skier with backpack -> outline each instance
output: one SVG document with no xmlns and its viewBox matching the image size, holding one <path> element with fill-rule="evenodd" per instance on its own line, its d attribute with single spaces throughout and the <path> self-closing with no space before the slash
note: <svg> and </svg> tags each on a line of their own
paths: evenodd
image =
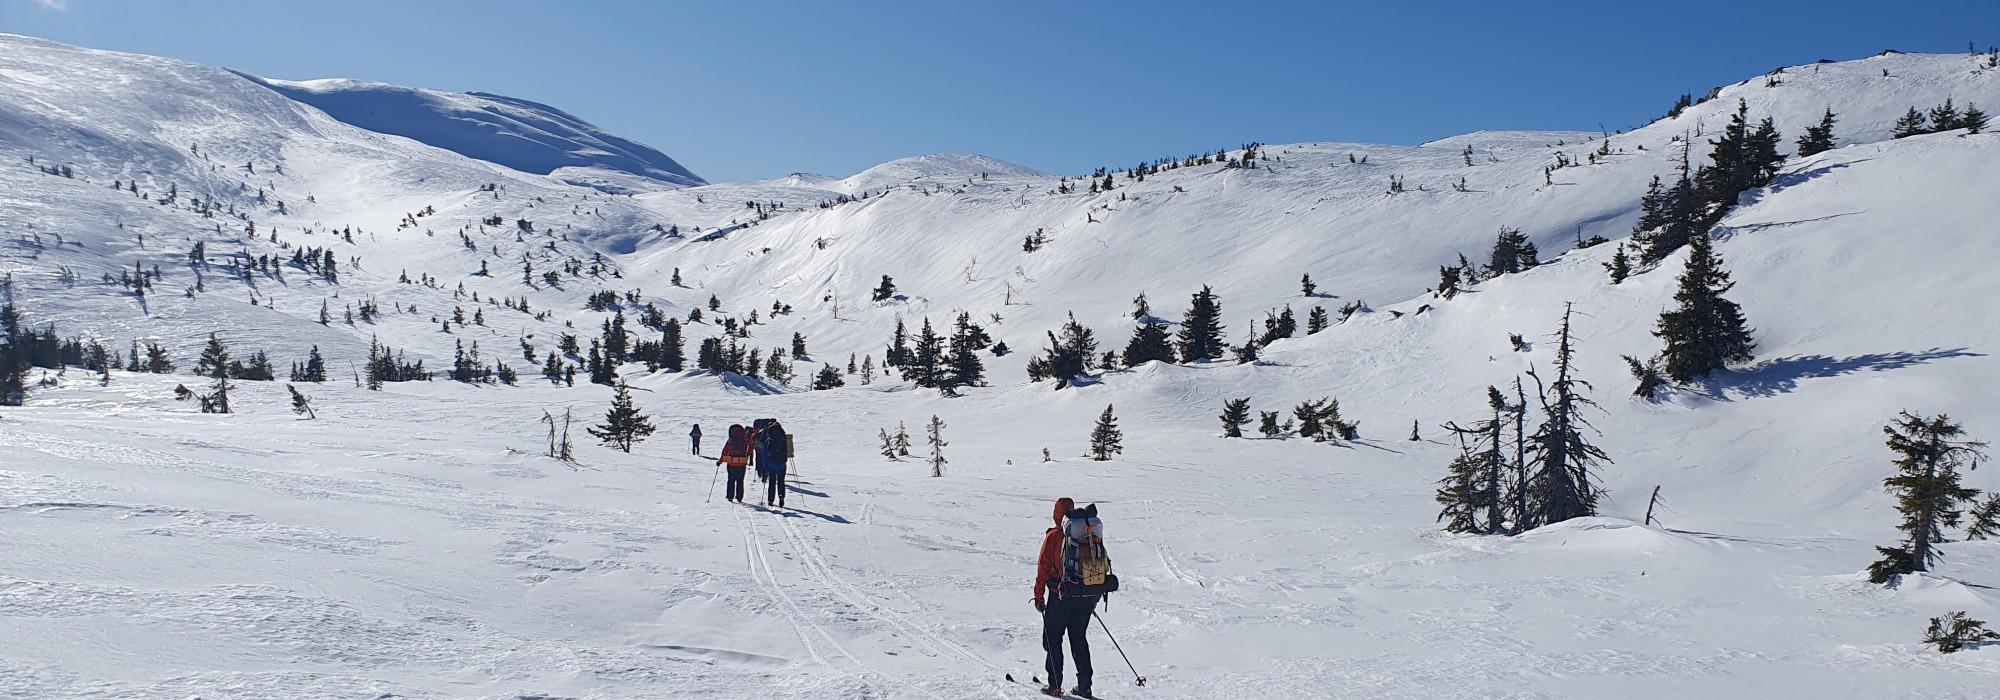
<svg viewBox="0 0 2000 700">
<path fill-rule="evenodd" d="M 777 419 L 769 419 L 768 423 L 756 432 L 757 469 L 765 476 L 767 491 L 765 505 L 783 508 L 785 504 L 786 490 L 785 479 L 790 445 L 789 437 Z"/>
<path fill-rule="evenodd" d="M 751 448 L 748 431 L 741 424 L 732 424 L 729 429 L 728 438 L 721 452 L 718 462 L 726 467 L 728 478 L 726 489 L 726 500 L 740 504 L 743 498 L 746 467 L 750 458 Z"/>
<path fill-rule="evenodd" d="M 1118 584 L 1102 539 L 1102 527 L 1095 504 L 1078 509 L 1070 497 L 1057 499 L 1054 508 L 1055 526 L 1047 530 L 1039 553 L 1033 601 L 1037 611 L 1043 614 L 1043 644 L 1046 654 L 1047 685 L 1042 689 L 1045 694 L 1062 697 L 1063 639 L 1067 636 L 1076 668 L 1077 686 L 1070 692 L 1078 697 L 1091 698 L 1093 668 L 1086 634 L 1096 606 L 1103 597 L 1117 590 Z"/>
<path fill-rule="evenodd" d="M 699 424 L 693 424 L 690 434 L 693 455 L 700 456 L 700 445 L 702 434 Z"/>
</svg>

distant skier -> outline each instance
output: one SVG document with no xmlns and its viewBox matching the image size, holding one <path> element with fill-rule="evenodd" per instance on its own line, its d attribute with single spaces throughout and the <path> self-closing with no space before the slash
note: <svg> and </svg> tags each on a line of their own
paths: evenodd
<svg viewBox="0 0 2000 700">
<path fill-rule="evenodd" d="M 758 470 L 765 475 L 767 488 L 766 506 L 784 507 L 786 498 L 785 476 L 789 455 L 789 437 L 779 422 L 773 418 L 765 427 L 757 432 L 756 445 Z"/>
<path fill-rule="evenodd" d="M 748 431 L 739 423 L 730 426 L 727 440 L 721 452 L 718 462 L 726 467 L 727 475 L 726 500 L 741 503 L 743 498 L 745 474 L 751 448 Z"/>
<path fill-rule="evenodd" d="M 1055 502 L 1053 516 L 1055 526 L 1047 530 L 1039 553 L 1033 600 L 1036 610 L 1043 614 L 1043 644 L 1046 654 L 1047 685 L 1042 692 L 1055 697 L 1062 697 L 1063 659 L 1062 641 L 1067 635 L 1075 663 L 1077 683 L 1072 693 L 1081 697 L 1091 697 L 1093 670 L 1086 632 L 1100 595 L 1069 580 L 1077 577 L 1070 569 L 1078 567 L 1073 549 L 1065 546 L 1071 538 L 1066 532 L 1065 518 L 1095 521 L 1095 506 L 1082 510 L 1076 509 L 1073 499 L 1064 496 Z M 1054 598 L 1045 603 L 1045 595 Z"/>
<path fill-rule="evenodd" d="M 692 453 L 696 456 L 700 456 L 700 445 L 702 434 L 699 424 L 693 424 L 690 435 L 692 446 Z"/>
</svg>

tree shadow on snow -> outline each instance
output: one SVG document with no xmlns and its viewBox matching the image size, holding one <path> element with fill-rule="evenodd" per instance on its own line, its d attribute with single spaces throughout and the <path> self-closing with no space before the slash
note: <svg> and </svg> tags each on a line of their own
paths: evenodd
<svg viewBox="0 0 2000 700">
<path fill-rule="evenodd" d="M 1850 167 L 1854 163 L 1865 162 L 1873 158 L 1864 158 L 1853 161 L 1832 163 L 1796 172 L 1777 174 L 1765 188 L 1754 189 L 1745 195 L 1744 204 L 1754 203 L 1769 194 L 1779 192 L 1831 173 L 1836 170 Z"/>
<path fill-rule="evenodd" d="M 1712 398 L 1726 401 L 1735 397 L 1750 398 L 1763 398 L 1796 391 L 1800 380 L 1832 377 L 1866 371 L 1880 372 L 1910 367 L 1943 359 L 1987 356 L 1964 348 L 1945 349 L 1934 348 L 1924 351 L 1908 352 L 1875 353 L 1839 358 L 1822 355 L 1798 355 L 1768 360 L 1744 369 L 1722 373 L 1696 384 L 1697 391 Z"/>
<path fill-rule="evenodd" d="M 811 516 L 837 524 L 851 524 L 851 522 L 842 516 L 825 514 L 799 508 L 787 507 L 781 510 L 759 504 L 752 506 L 756 510 L 789 518 L 800 518 L 806 516 Z"/>
<path fill-rule="evenodd" d="M 788 479 L 786 485 L 789 492 L 800 493 L 811 496 L 823 498 L 830 498 L 826 492 L 814 491 L 799 487 Z"/>
</svg>

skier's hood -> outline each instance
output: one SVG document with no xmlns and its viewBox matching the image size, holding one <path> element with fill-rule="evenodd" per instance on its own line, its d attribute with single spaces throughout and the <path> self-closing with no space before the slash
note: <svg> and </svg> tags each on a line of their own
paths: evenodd
<svg viewBox="0 0 2000 700">
<path fill-rule="evenodd" d="M 1061 527 L 1064 518 L 1070 511 L 1074 509 L 1074 500 L 1068 497 L 1063 497 L 1056 500 L 1054 506 L 1054 519 L 1056 527 Z"/>
</svg>

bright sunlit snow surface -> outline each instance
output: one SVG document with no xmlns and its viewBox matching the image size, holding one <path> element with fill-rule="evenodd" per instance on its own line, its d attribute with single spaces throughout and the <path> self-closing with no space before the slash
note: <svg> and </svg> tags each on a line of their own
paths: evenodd
<svg viewBox="0 0 2000 700">
<path fill-rule="evenodd" d="M 1937 572 L 1885 589 L 1859 573 L 1896 534 L 1880 427 L 1900 409 L 1949 414 L 1978 438 L 1998 439 L 2000 191 L 2000 135 L 1949 132 L 1889 141 L 1895 116 L 1945 100 L 2000 108 L 2000 73 L 1970 55 L 1894 55 L 1792 68 L 1731 86 L 1681 116 L 1611 137 L 1610 155 L 1588 165 L 1602 134 L 1481 132 L 1414 147 L 1329 143 L 1267 145 L 1257 169 L 1179 168 L 1091 195 L 1088 174 L 1052 175 L 981 156 L 919 156 L 843 178 L 802 174 L 756 183 L 608 188 L 326 112 L 223 69 L 0 35 L 0 264 L 28 321 L 125 350 L 134 339 L 172 348 L 178 375 L 55 373 L 0 421 L 0 687 L 19 697 L 282 698 L 1033 697 L 1001 677 L 1040 674 L 1039 620 L 1029 604 L 1035 552 L 1056 496 L 1099 503 L 1124 588 L 1100 614 L 1149 683 L 1142 689 L 1095 624 L 1096 690 L 1106 698 L 1325 697 L 1378 698 L 1984 698 L 2000 685 L 2000 647 L 1942 655 L 1917 643 L 1928 618 L 1955 610 L 2000 619 L 2000 543 L 1950 542 Z M 1620 355 L 1654 353 L 1653 318 L 1670 303 L 1681 256 L 1613 287 L 1602 269 L 1614 245 L 1571 251 L 1576 239 L 1626 237 L 1647 181 L 1678 167 L 1678 137 L 1712 138 L 1740 99 L 1792 139 L 1831 105 L 1841 148 L 1797 160 L 1723 221 L 1718 245 L 1759 342 L 1754 362 L 1651 404 L 1634 400 Z M 1487 387 L 1548 366 L 1563 303 L 1575 303 L 1579 369 L 1601 407 L 1603 514 L 1509 538 L 1444 535 L 1431 497 L 1452 453 L 1441 424 L 1479 420 Z M 748 343 L 767 352 L 802 332 L 811 350 L 793 383 L 623 368 L 659 432 L 626 456 L 584 435 L 610 402 L 605 386 L 552 387 L 519 351 L 523 337 L 544 357 L 566 331 L 589 342 L 606 316 L 583 307 L 596 291 L 632 292 L 685 320 L 691 354 L 719 315 L 761 315 Z M 1124 347 L 1136 294 L 1171 321 L 1204 283 L 1219 293 L 1231 344 L 1271 310 L 1369 305 L 1321 334 L 1276 341 L 1258 364 L 1144 365 L 1062 390 L 1025 381 L 1024 362 L 1072 312 L 1108 350 Z M 881 353 L 897 320 L 947 329 L 962 310 L 1016 352 L 986 361 L 990 384 L 953 399 L 888 380 L 806 392 L 820 365 Z M 714 461 L 689 455 L 687 425 L 699 421 L 712 459 L 730 422 L 782 417 L 799 445 L 787 512 L 707 501 Z M 319 346 L 333 381 L 303 385 L 320 418 L 295 417 L 280 383 L 240 383 L 233 415 L 204 415 L 173 399 L 209 332 L 285 367 Z M 460 341 L 521 371 L 522 386 L 394 382 L 373 393 L 351 380 L 372 338 L 443 370 Z M 1333 396 L 1364 439 L 1335 442 L 1218 438 L 1221 402 L 1246 396 L 1264 412 Z M 1501 225 L 1527 231 L 1548 263 L 1441 301 L 1426 291 L 1461 251 L 1478 263 Z M 229 256 L 282 255 L 300 246 L 332 249 L 342 266 L 338 285 L 300 269 L 232 278 Z M 1115 404 L 1126 451 L 1107 463 L 1082 457 L 1092 419 Z M 548 459 L 545 413 L 575 412 L 576 464 Z M 141 263 L 163 275 L 144 300 L 100 280 Z M 922 426 L 935 414 L 945 422 L 945 476 L 931 479 Z M 607 272 L 547 286 L 539 275 L 602 253 Z M 876 435 L 902 423 L 917 445 L 911 458 L 884 460 Z M 371 299 L 384 310 L 374 322 L 346 322 L 343 310 Z M 902 296 L 874 303 L 868 293 L 886 273 Z M 1656 484 L 1663 528 L 1639 525 Z M 1991 468 L 1969 472 L 1968 486 L 2000 490 Z M 439 329 L 455 308 L 486 323 Z M 212 262 L 188 265 L 196 240 Z M 1300 296 L 1302 272 L 1324 296 Z"/>
</svg>

